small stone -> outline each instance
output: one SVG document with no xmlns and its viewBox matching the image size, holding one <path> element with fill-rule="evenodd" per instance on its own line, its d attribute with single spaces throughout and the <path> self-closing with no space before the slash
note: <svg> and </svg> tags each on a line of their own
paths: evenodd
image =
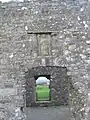
<svg viewBox="0 0 90 120">
<path fill-rule="evenodd" d="M 29 27 L 25 26 L 25 30 L 28 30 L 28 28 Z"/>
<path fill-rule="evenodd" d="M 76 48 L 76 45 L 74 44 L 69 46 L 69 50 L 72 50 Z"/>
<path fill-rule="evenodd" d="M 87 28 L 88 28 L 88 25 L 86 23 L 84 27 Z"/>
<path fill-rule="evenodd" d="M 27 7 L 22 7 L 21 10 L 27 10 Z"/>
<path fill-rule="evenodd" d="M 85 55 L 81 54 L 80 53 L 80 57 L 83 59 L 87 58 L 86 57 Z"/>
<path fill-rule="evenodd" d="M 87 37 L 83 36 L 81 37 L 84 39 Z"/>
<path fill-rule="evenodd" d="M 87 51 L 89 54 L 90 52 L 90 48 L 87 48 L 86 52 Z"/>
<path fill-rule="evenodd" d="M 14 58 L 12 57 L 14 56 L 12 52 L 10 56 L 8 57 L 10 58 Z"/>
<path fill-rule="evenodd" d="M 84 10 L 84 8 L 81 8 L 80 11 L 83 12 Z"/>
<path fill-rule="evenodd" d="M 79 16 L 78 17 L 77 19 L 80 21 L 81 20 Z"/>
<path fill-rule="evenodd" d="M 37 14 L 38 14 L 38 11 L 34 12 Z"/>
<path fill-rule="evenodd" d="M 66 57 L 66 60 L 69 61 L 71 60 L 70 57 Z"/>
<path fill-rule="evenodd" d="M 46 64 L 45 59 L 42 59 L 42 65 L 45 65 Z"/>
<path fill-rule="evenodd" d="M 66 55 L 68 55 L 70 53 L 67 49 L 64 53 Z"/>
<path fill-rule="evenodd" d="M 32 39 L 27 40 L 30 41 L 32 41 Z"/>
<path fill-rule="evenodd" d="M 58 37 L 61 38 L 63 38 L 63 36 Z"/>
<path fill-rule="evenodd" d="M 67 73 L 68 76 L 72 74 L 71 73 L 69 70 Z"/>
<path fill-rule="evenodd" d="M 88 44 L 90 44 L 90 40 L 89 40 L 85 42 Z"/>
<path fill-rule="evenodd" d="M 86 21 L 83 21 L 83 24 L 86 24 Z"/>
<path fill-rule="evenodd" d="M 53 17 L 51 16 L 48 18 L 51 19 Z"/>
<path fill-rule="evenodd" d="M 90 64 L 90 60 L 85 60 L 86 63 Z"/>
<path fill-rule="evenodd" d="M 34 53 L 34 57 L 37 57 L 37 53 Z"/>
<path fill-rule="evenodd" d="M 24 47 L 25 47 L 25 44 L 21 45 Z"/>
<path fill-rule="evenodd" d="M 62 18 L 62 20 L 65 20 L 65 18 Z"/>
</svg>

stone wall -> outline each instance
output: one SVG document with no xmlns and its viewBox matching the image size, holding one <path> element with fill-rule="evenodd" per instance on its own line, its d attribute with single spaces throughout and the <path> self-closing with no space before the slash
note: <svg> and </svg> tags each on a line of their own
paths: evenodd
<svg viewBox="0 0 90 120">
<path fill-rule="evenodd" d="M 24 105 L 24 101 L 23 97 L 25 93 L 25 72 L 29 69 L 33 67 L 42 66 L 58 66 L 67 67 L 68 71 L 68 75 L 72 77 L 72 81 L 75 83 L 83 83 L 81 84 L 85 87 L 80 91 L 82 92 L 87 96 L 87 85 L 88 81 L 90 77 L 89 73 L 90 71 L 90 41 L 90 37 L 89 33 L 90 29 L 89 24 L 90 26 L 90 20 L 89 18 L 90 14 L 89 10 L 90 6 L 90 2 L 86 0 L 32 0 L 31 1 L 21 2 L 17 3 L 19 2 L 0 3 L 0 69 L 0 110 L 0 119 L 7 119 L 8 111 L 8 109 L 12 110 L 11 109 L 16 106 L 20 106 Z M 41 37 L 41 42 L 38 39 L 42 32 L 45 36 Z M 41 43 L 47 47 L 42 51 L 39 51 L 43 48 L 41 48 L 42 44 Z M 49 37 L 45 37 L 47 33 L 51 33 Z M 84 102 L 87 106 L 87 97 L 86 98 Z M 48 51 L 45 49 L 49 47 L 48 46 L 50 47 Z M 45 39 L 48 38 L 48 41 Z"/>
</svg>

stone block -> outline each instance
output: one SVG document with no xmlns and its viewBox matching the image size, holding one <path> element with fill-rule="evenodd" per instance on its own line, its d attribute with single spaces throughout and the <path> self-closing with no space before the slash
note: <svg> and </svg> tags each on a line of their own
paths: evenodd
<svg viewBox="0 0 90 120">
<path fill-rule="evenodd" d="M 0 89 L 0 96 L 6 96 L 17 95 L 17 89 L 15 88 L 6 88 L 4 89 Z"/>
<path fill-rule="evenodd" d="M 0 120 L 4 120 L 5 116 L 4 112 L 1 112 L 0 110 Z"/>
</svg>

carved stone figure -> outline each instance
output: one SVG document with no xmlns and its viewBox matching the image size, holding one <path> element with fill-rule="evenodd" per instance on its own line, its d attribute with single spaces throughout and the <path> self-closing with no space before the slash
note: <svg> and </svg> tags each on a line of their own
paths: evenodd
<svg viewBox="0 0 90 120">
<path fill-rule="evenodd" d="M 50 45 L 50 35 L 44 34 L 46 35 L 40 35 L 40 37 L 38 37 L 39 47 L 39 55 L 42 56 L 46 56 L 50 55 L 50 48 L 51 50 Z"/>
</svg>

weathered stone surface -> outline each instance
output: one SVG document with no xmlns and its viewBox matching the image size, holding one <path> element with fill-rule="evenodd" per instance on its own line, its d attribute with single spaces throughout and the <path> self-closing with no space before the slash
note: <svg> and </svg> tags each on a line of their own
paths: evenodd
<svg viewBox="0 0 90 120">
<path fill-rule="evenodd" d="M 1 96 L 14 95 L 18 94 L 17 93 L 17 89 L 11 88 L 6 88 L 4 89 L 0 89 L 0 96 Z"/>
<path fill-rule="evenodd" d="M 0 89 L 5 89 L 4 93 L 0 93 L 0 99 L 5 93 L 6 94 L 8 99 L 8 94 L 10 95 L 12 99 L 10 99 L 12 105 L 15 106 L 21 106 L 20 102 L 22 98 L 24 97 L 20 97 L 20 99 L 15 99 L 16 96 L 22 96 L 26 94 L 24 90 L 25 86 L 25 77 L 24 79 L 25 74 L 28 70 L 28 69 L 39 66 L 59 66 L 63 67 L 63 66 L 67 67 L 69 75 L 72 77 L 73 84 L 74 83 L 78 82 L 77 81 L 81 82 L 86 85 L 85 86 L 85 93 L 87 93 L 87 82 L 90 78 L 90 71 L 89 67 L 90 61 L 90 26 L 90 0 L 64 0 L 66 1 L 58 0 L 51 0 L 53 1 L 45 0 L 29 0 L 31 1 L 19 2 L 0 3 Z M 48 52 L 48 50 L 42 50 L 45 51 L 38 54 L 39 50 L 36 36 L 35 32 L 39 33 L 42 32 L 51 32 L 51 38 L 50 43 L 48 39 L 47 41 L 49 42 L 50 47 L 50 51 Z M 16 92 L 10 92 L 5 90 L 7 89 L 13 89 L 12 91 L 16 89 L 17 89 L 18 93 L 16 94 Z M 7 99 L 3 97 L 3 100 L 0 100 L 1 102 L 2 104 L 7 102 L 8 103 Z M 85 98 L 84 105 L 87 105 L 87 94 L 85 94 Z M 25 105 L 25 100 L 22 100 L 24 102 L 21 104 Z M 32 75 L 32 71 L 30 71 L 30 76 Z M 73 104 L 71 104 L 71 108 L 73 108 Z M 86 111 L 86 107 L 82 106 L 85 108 L 85 113 Z M 39 54 L 43 53 L 43 56 Z M 29 34 L 31 32 L 34 34 Z M 49 54 L 48 55 L 45 53 L 49 53 Z M 48 49 L 48 44 L 47 47 Z M 53 91 L 55 90 L 54 88 Z"/>
</svg>

